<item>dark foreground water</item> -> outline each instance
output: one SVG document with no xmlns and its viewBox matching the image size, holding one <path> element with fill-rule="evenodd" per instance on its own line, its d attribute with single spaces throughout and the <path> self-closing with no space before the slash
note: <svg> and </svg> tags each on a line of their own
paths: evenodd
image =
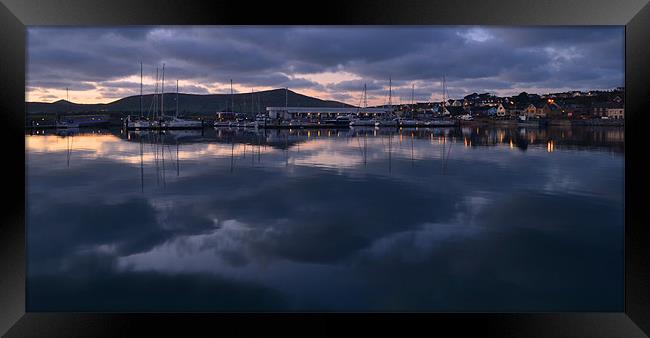
<svg viewBox="0 0 650 338">
<path fill-rule="evenodd" d="M 383 130 L 241 131 L 227 130 L 181 131 L 158 134 L 95 130 L 26 134 L 27 216 L 28 256 L 27 311 L 623 311 L 623 205 L 624 165 L 622 128 L 592 128 L 506 129 L 474 127 L 409 131 Z"/>
</svg>

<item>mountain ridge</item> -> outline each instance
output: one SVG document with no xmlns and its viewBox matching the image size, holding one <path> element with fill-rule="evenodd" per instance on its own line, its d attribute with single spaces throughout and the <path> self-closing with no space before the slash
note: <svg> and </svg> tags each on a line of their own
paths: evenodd
<svg viewBox="0 0 650 338">
<path fill-rule="evenodd" d="M 289 90 L 285 93 L 285 89 L 273 89 L 249 93 L 223 94 L 194 94 L 178 93 L 179 114 L 185 115 L 202 114 L 213 114 L 219 112 L 232 111 L 250 114 L 264 111 L 266 107 L 275 106 L 285 106 L 285 97 L 287 97 L 288 106 L 299 107 L 355 107 L 342 102 L 331 100 L 324 100 L 302 94 Z M 140 114 L 140 94 L 117 99 L 108 103 L 102 103 L 86 104 L 70 102 L 62 99 L 51 103 L 43 102 L 26 102 L 27 114 L 106 113 Z M 176 92 L 164 93 L 164 106 L 166 114 L 174 113 L 176 109 Z M 144 94 L 142 98 L 143 115 L 151 114 L 154 103 L 154 94 Z"/>
</svg>

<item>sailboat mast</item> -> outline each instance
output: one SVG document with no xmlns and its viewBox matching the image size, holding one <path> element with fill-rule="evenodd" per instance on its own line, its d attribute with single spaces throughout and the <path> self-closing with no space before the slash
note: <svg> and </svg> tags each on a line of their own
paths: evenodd
<svg viewBox="0 0 650 338">
<path fill-rule="evenodd" d="M 389 109 L 392 108 L 392 79 L 389 75 L 389 99 L 388 101 Z"/>
<path fill-rule="evenodd" d="M 68 107 L 68 112 L 70 112 L 70 105 L 69 96 L 68 87 L 66 87 L 66 99 L 67 103 L 66 103 Z"/>
<path fill-rule="evenodd" d="M 411 105 L 415 104 L 414 103 L 414 84 L 412 84 L 412 90 L 411 101 Z"/>
<path fill-rule="evenodd" d="M 179 99 L 179 94 L 178 79 L 176 82 L 176 113 L 175 117 L 178 118 L 178 110 L 179 104 L 178 97 Z"/>
<path fill-rule="evenodd" d="M 445 89 L 445 105 L 447 105 L 447 101 L 449 101 L 449 92 L 447 90 L 447 76 L 444 77 Z"/>
<path fill-rule="evenodd" d="M 156 67 L 156 77 L 154 90 L 154 94 L 153 99 L 154 97 L 153 117 L 152 117 L 154 120 L 157 119 L 158 111 L 158 104 L 159 104 L 158 99 L 158 95 L 159 75 L 159 69 L 160 68 Z"/>
<path fill-rule="evenodd" d="M 162 71 L 162 75 L 161 92 L 161 118 L 164 118 L 164 74 L 165 64 L 163 63 Z"/>
<path fill-rule="evenodd" d="M 443 102 L 446 106 L 447 96 L 446 79 L 445 75 L 443 75 Z"/>
<path fill-rule="evenodd" d="M 231 97 L 231 112 L 235 113 L 234 112 L 234 100 L 233 91 L 233 87 L 232 78 L 230 81 Z"/>
<path fill-rule="evenodd" d="M 411 103 L 411 107 L 412 117 L 413 119 L 415 115 L 414 98 L 414 84 L 412 84 L 412 88 Z"/>
<path fill-rule="evenodd" d="M 442 92 L 442 96 L 440 114 L 443 115 L 444 115 L 446 109 L 445 106 L 445 76 L 443 73 L 442 84 L 441 82 Z"/>
<path fill-rule="evenodd" d="M 364 104 L 363 108 L 367 108 L 367 84 L 364 83 L 364 89 L 363 96 Z"/>
<path fill-rule="evenodd" d="M 140 62 L 141 66 L 141 74 L 140 93 L 140 117 L 142 120 L 143 116 L 143 76 L 143 67 L 142 62 Z"/>
</svg>

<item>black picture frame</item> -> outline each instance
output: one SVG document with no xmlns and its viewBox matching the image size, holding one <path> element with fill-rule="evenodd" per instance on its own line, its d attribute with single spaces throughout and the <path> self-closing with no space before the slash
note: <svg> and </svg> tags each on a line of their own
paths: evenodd
<svg viewBox="0 0 650 338">
<path fill-rule="evenodd" d="M 439 333 L 450 329 L 459 334 L 471 332 L 502 337 L 599 337 L 642 337 L 650 334 L 650 232 L 644 221 L 643 208 L 648 169 L 646 148 L 648 141 L 642 134 L 650 113 L 650 2 L 642 0 L 609 1 L 605 0 L 487 1 L 379 1 L 273 2 L 215 1 L 208 3 L 173 0 L 162 1 L 40 0 L 0 0 L 0 95 L 3 145 L 9 145 L 4 162 L 5 176 L 5 208 L 0 229 L 0 332 L 8 337 L 38 336 L 57 337 L 89 337 L 130 335 L 146 329 L 146 336 L 194 336 L 201 332 L 211 335 L 261 333 L 328 335 L 336 333 L 393 333 L 402 335 L 411 332 Z M 193 25 L 273 24 L 294 25 L 332 24 L 348 25 L 624 25 L 626 34 L 625 79 L 626 94 L 625 129 L 625 311 L 618 313 L 432 314 L 113 314 L 87 313 L 25 313 L 25 161 L 24 144 L 26 41 L 26 26 L 47 25 L 150 25 L 154 24 Z"/>
</svg>

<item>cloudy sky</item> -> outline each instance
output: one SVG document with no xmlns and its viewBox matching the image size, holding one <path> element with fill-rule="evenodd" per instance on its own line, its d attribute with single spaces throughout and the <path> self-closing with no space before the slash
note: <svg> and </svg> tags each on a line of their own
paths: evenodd
<svg viewBox="0 0 650 338">
<path fill-rule="evenodd" d="M 143 26 L 83 28 L 71 27 L 32 27 L 28 29 L 27 101 L 51 102 L 66 98 L 66 87 L 71 101 L 82 103 L 109 102 L 126 96 L 139 94 L 141 60 L 143 64 L 145 93 L 153 92 L 156 68 L 165 64 L 165 91 L 174 92 L 177 79 L 182 93 L 230 93 L 230 78 L 237 93 L 287 87 L 302 94 L 359 104 L 364 83 L 368 86 L 368 104 L 385 104 L 388 100 L 389 77 L 392 78 L 393 103 L 410 102 L 413 85 L 415 101 L 440 100 L 442 76 L 446 77 L 448 92 L 452 98 L 476 92 L 489 92 L 501 95 L 512 95 L 524 91 L 540 94 L 567 90 L 611 89 L 624 84 L 624 28 L 613 26 L 587 27 L 488 27 L 482 26 L 386 27 L 280 27 Z"/>
</svg>

